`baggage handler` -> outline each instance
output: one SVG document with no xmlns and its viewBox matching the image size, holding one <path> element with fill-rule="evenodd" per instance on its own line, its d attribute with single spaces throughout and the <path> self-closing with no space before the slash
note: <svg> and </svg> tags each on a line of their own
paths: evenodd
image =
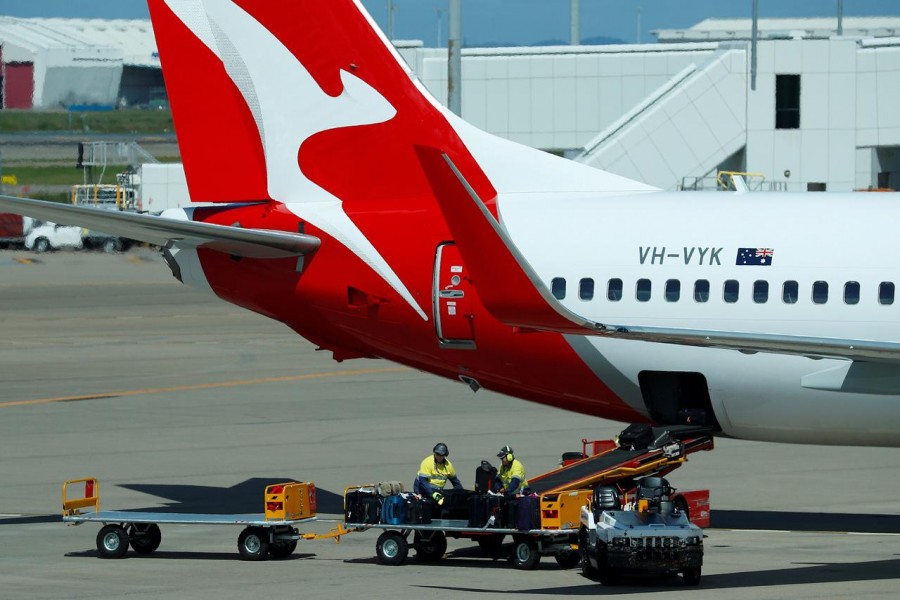
<svg viewBox="0 0 900 600">
<path fill-rule="evenodd" d="M 413 492 L 431 500 L 440 506 L 443 502 L 443 496 L 440 492 L 449 480 L 455 490 L 463 488 L 452 464 L 447 458 L 449 453 L 446 443 L 440 442 L 434 446 L 432 456 L 426 457 L 421 463 L 413 488 Z"/>
<path fill-rule="evenodd" d="M 525 475 L 525 469 L 523 464 L 519 460 L 515 458 L 513 449 L 506 444 L 497 455 L 501 460 L 501 465 L 497 477 L 501 493 L 511 496 L 523 493 L 528 484 Z"/>
</svg>

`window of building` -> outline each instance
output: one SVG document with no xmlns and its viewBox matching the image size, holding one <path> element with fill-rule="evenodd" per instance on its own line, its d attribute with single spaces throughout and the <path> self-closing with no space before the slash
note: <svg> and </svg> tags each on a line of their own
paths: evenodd
<svg viewBox="0 0 900 600">
<path fill-rule="evenodd" d="M 766 303 L 768 299 L 769 289 L 769 282 L 762 280 L 758 280 L 754 282 L 753 291 L 753 301 L 756 303 Z"/>
<path fill-rule="evenodd" d="M 791 304 L 798 302 L 799 290 L 799 286 L 797 281 L 784 281 L 782 297 L 784 303 Z"/>
<path fill-rule="evenodd" d="M 636 297 L 638 301 L 643 302 L 649 301 L 651 294 L 651 281 L 648 279 L 638 279 L 636 286 Z"/>
<path fill-rule="evenodd" d="M 879 303 L 883 305 L 890 305 L 894 303 L 895 285 L 890 282 L 882 282 L 879 286 Z"/>
<path fill-rule="evenodd" d="M 807 182 L 807 192 L 823 192 L 827 191 L 827 184 L 823 182 Z"/>
<path fill-rule="evenodd" d="M 610 301 L 618 301 L 622 299 L 623 291 L 623 284 L 622 280 L 617 278 L 609 279 L 608 285 L 607 296 Z"/>
<path fill-rule="evenodd" d="M 594 280 L 591 278 L 584 278 L 580 280 L 579 289 L 579 298 L 586 301 L 588 300 L 592 300 L 594 295 Z"/>
<path fill-rule="evenodd" d="M 775 100 L 776 110 L 775 129 L 800 129 L 800 96 L 801 90 L 800 75 L 783 75 L 776 75 L 776 96 Z"/>
<path fill-rule="evenodd" d="M 844 302 L 850 305 L 855 305 L 859 303 L 860 297 L 860 283 L 852 281 L 845 283 L 844 289 Z"/>
<path fill-rule="evenodd" d="M 561 300 L 565 299 L 566 293 L 566 282 L 565 278 L 561 278 L 557 277 L 552 279 L 551 283 L 552 293 L 555 298 Z"/>
<path fill-rule="evenodd" d="M 680 280 L 675 279 L 667 280 L 665 288 L 665 297 L 668 302 L 677 302 L 680 298 Z"/>
<path fill-rule="evenodd" d="M 733 303 L 737 302 L 739 295 L 739 282 L 736 280 L 726 280 L 723 289 L 723 298 L 726 303 Z"/>
<path fill-rule="evenodd" d="M 701 303 L 706 302 L 709 300 L 710 285 L 708 280 L 696 280 L 694 286 L 694 300 Z"/>
<path fill-rule="evenodd" d="M 813 283 L 812 298 L 814 304 L 823 304 L 827 302 L 828 296 L 828 283 L 824 281 L 817 281 Z"/>
</svg>

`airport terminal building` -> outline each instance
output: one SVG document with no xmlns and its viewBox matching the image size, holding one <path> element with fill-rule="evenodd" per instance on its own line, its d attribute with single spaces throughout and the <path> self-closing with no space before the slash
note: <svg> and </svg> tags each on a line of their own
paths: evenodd
<svg viewBox="0 0 900 600">
<path fill-rule="evenodd" d="M 856 189 L 900 189 L 900 112 L 895 107 L 900 91 L 900 17 L 845 18 L 839 36 L 836 19 L 761 19 L 754 55 L 750 20 L 706 20 L 688 29 L 657 31 L 658 44 L 471 49 L 463 50 L 462 117 L 491 133 L 666 189 L 714 188 L 718 170 L 752 172 L 751 188 L 796 191 L 848 191 Z M 0 19 L 0 86 L 4 108 L 55 108 L 81 105 L 144 106 L 162 102 L 163 87 L 150 22 L 4 18 Z M 431 92 L 443 103 L 447 100 L 447 50 L 426 48 L 419 42 L 397 42 L 397 47 Z M 33 83 L 33 103 L 24 106 L 29 76 Z"/>
</svg>

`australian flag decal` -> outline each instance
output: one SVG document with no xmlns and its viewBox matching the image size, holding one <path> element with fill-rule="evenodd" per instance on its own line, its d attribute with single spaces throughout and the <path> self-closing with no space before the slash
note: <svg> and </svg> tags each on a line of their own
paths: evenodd
<svg viewBox="0 0 900 600">
<path fill-rule="evenodd" d="M 774 249 L 770 248 L 739 248 L 737 252 L 736 265 L 741 266 L 771 266 L 773 259 Z"/>
</svg>

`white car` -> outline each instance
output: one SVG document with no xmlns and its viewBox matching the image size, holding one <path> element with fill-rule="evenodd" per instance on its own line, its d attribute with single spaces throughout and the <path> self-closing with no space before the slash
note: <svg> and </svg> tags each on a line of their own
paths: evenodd
<svg viewBox="0 0 900 600">
<path fill-rule="evenodd" d="M 51 222 L 43 222 L 35 221 L 33 226 L 25 238 L 25 249 L 41 252 L 66 248 L 81 249 L 84 245 L 82 228 L 80 227 L 56 224 Z"/>
</svg>

